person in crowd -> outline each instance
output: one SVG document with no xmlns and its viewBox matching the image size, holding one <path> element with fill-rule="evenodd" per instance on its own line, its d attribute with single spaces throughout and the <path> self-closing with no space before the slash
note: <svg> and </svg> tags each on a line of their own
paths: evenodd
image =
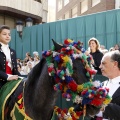
<svg viewBox="0 0 120 120">
<path fill-rule="evenodd" d="M 104 45 L 100 45 L 100 49 L 103 50 L 105 49 L 105 46 Z"/>
<path fill-rule="evenodd" d="M 17 69 L 16 53 L 14 49 L 13 51 L 13 49 L 8 46 L 10 45 L 8 45 L 11 40 L 10 30 L 9 26 L 3 25 L 1 25 L 0 28 L 0 89 L 7 81 L 16 80 L 19 78 L 17 77 L 21 75 L 20 74 Z"/>
<path fill-rule="evenodd" d="M 28 62 L 31 57 L 30 53 L 28 52 L 27 51 L 26 56 L 24 60 Z"/>
<path fill-rule="evenodd" d="M 98 120 L 96 119 L 100 120 L 101 117 L 101 120 L 120 120 L 120 55 L 119 51 L 112 51 L 107 53 L 102 57 L 100 68 L 102 72 L 102 75 L 107 77 L 110 79 L 103 82 L 103 87 L 105 87 L 109 88 L 109 94 L 112 98 L 112 99 L 111 103 L 106 106 L 106 107 L 104 106 L 101 110 L 92 120 Z"/>
<path fill-rule="evenodd" d="M 35 58 L 36 56 L 39 57 L 39 54 L 36 50 L 35 52 L 34 50 L 33 55 Z"/>
<path fill-rule="evenodd" d="M 33 66 L 34 64 L 34 66 L 40 62 L 40 60 L 39 56 L 34 56 Z"/>
<path fill-rule="evenodd" d="M 100 50 L 103 54 L 103 55 L 109 51 L 106 49 L 104 45 L 100 45 Z"/>
<path fill-rule="evenodd" d="M 23 65 L 22 64 L 22 60 L 19 58 L 17 58 L 17 64 Z"/>
<path fill-rule="evenodd" d="M 109 52 L 112 51 L 116 50 L 114 49 L 116 48 L 112 47 L 109 49 Z"/>
<path fill-rule="evenodd" d="M 22 69 L 22 67 L 20 63 L 17 63 L 17 68 L 20 74 L 22 75 L 26 75 L 26 74 Z"/>
<path fill-rule="evenodd" d="M 99 41 L 95 38 L 91 38 L 88 42 L 90 53 L 92 55 L 93 59 L 93 63 L 92 63 L 94 67 L 97 71 L 97 74 L 101 74 L 101 71 L 99 67 L 101 62 L 101 60 L 103 56 L 103 54 L 100 50 L 100 46 Z"/>
<path fill-rule="evenodd" d="M 120 48 L 118 44 L 115 44 L 114 47 L 115 50 L 119 50 Z"/>
<path fill-rule="evenodd" d="M 33 62 L 29 61 L 27 63 L 26 69 L 26 73 L 29 74 L 29 73 L 32 69 L 34 67 Z"/>
<path fill-rule="evenodd" d="M 35 58 L 31 57 L 30 56 L 29 61 L 33 62 L 35 60 L 33 59 Z"/>
<path fill-rule="evenodd" d="M 27 74 L 26 69 L 27 65 L 27 61 L 23 60 L 22 62 L 21 69 L 25 74 L 26 76 Z"/>
</svg>

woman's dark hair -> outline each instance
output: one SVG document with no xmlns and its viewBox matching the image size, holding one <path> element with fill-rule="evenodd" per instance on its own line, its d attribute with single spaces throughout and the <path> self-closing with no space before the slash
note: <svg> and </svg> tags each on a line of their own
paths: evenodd
<svg viewBox="0 0 120 120">
<path fill-rule="evenodd" d="M 1 25 L 0 28 L 0 33 L 1 33 L 3 29 L 7 29 L 10 30 L 10 27 L 6 25 Z"/>
</svg>

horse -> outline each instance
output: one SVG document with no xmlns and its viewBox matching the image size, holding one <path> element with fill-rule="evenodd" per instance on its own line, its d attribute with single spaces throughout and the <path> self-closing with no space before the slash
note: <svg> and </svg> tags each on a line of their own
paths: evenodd
<svg viewBox="0 0 120 120">
<path fill-rule="evenodd" d="M 11 111 L 20 93 L 23 92 L 24 110 L 25 112 L 31 119 L 36 120 L 51 120 L 53 114 L 54 108 L 54 107 L 56 104 L 57 99 L 59 92 L 54 90 L 53 86 L 55 85 L 55 80 L 54 76 L 50 76 L 48 72 L 48 65 L 46 59 L 43 57 L 39 63 L 32 69 L 27 78 L 23 80 L 15 91 L 11 96 L 11 98 L 7 103 L 5 108 L 8 108 L 5 116 L 4 120 L 10 120 L 14 119 L 11 116 Z M 78 85 L 89 81 L 90 79 L 90 77 L 86 76 L 87 69 L 86 71 L 85 66 L 85 62 L 84 64 L 81 58 L 77 58 L 72 60 L 73 67 L 72 68 L 73 72 L 72 77 Z M 88 106 L 87 108 L 87 112 L 90 116 L 90 114 L 95 115 L 99 110 L 95 108 L 92 106 Z M 54 41 L 53 42 L 55 51 L 59 51 L 60 49 L 64 48 L 64 46 L 59 44 Z M 19 118 L 16 118 L 16 120 L 19 120 Z"/>
</svg>

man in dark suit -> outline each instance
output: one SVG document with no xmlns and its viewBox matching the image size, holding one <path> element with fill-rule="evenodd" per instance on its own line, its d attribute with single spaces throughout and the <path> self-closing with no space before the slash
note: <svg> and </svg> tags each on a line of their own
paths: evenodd
<svg viewBox="0 0 120 120">
<path fill-rule="evenodd" d="M 112 100 L 110 104 L 109 103 L 106 107 L 102 107 L 104 108 L 96 115 L 98 117 L 93 120 L 100 120 L 101 117 L 101 120 L 120 120 L 120 55 L 119 51 L 111 51 L 113 52 L 109 52 L 104 55 L 102 59 L 100 67 L 102 74 L 103 75 L 109 78 L 109 80 L 104 82 L 104 87 L 108 87 L 109 89 L 109 94 L 112 98 Z"/>
<path fill-rule="evenodd" d="M 16 53 L 15 50 L 11 49 L 8 44 L 9 44 L 10 40 L 11 40 L 10 29 L 8 26 L 4 25 L 0 26 L 0 89 L 7 81 L 16 80 L 17 80 L 19 75 L 20 75 L 20 74 L 17 69 Z"/>
</svg>

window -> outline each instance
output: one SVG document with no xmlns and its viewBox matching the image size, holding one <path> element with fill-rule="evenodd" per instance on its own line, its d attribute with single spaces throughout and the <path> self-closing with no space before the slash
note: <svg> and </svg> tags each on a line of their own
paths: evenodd
<svg viewBox="0 0 120 120">
<path fill-rule="evenodd" d="M 87 11 L 88 9 L 88 0 L 85 0 L 81 2 L 81 13 L 83 13 Z"/>
<path fill-rule="evenodd" d="M 62 0 L 58 0 L 58 11 L 62 9 Z"/>
<path fill-rule="evenodd" d="M 73 9 L 72 7 L 72 18 L 77 17 L 77 7 L 76 5 Z"/>
<path fill-rule="evenodd" d="M 64 0 L 64 6 L 68 4 L 69 2 L 69 0 Z"/>
<path fill-rule="evenodd" d="M 65 13 L 65 19 L 68 19 L 69 17 L 69 12 Z"/>
<path fill-rule="evenodd" d="M 102 1 L 100 0 L 92 0 L 92 7 L 96 5 Z"/>
</svg>

